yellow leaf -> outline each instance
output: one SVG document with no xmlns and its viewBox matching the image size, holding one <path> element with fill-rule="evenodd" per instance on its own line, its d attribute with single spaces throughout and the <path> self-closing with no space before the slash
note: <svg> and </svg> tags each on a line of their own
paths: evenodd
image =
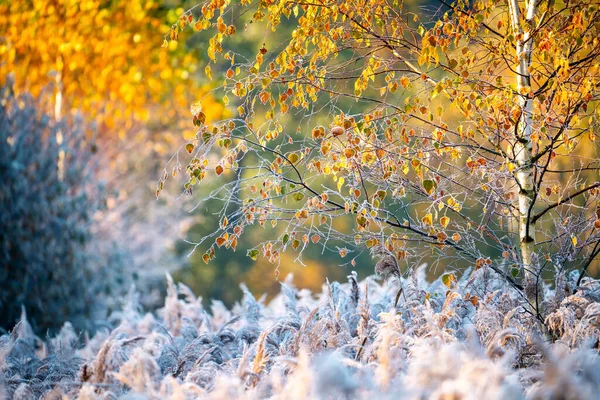
<svg viewBox="0 0 600 400">
<path fill-rule="evenodd" d="M 451 219 L 445 216 L 440 219 L 440 221 L 441 225 L 445 228 L 447 227 Z"/>
<path fill-rule="evenodd" d="M 208 78 L 212 81 L 212 77 L 210 65 L 207 65 L 205 68 L 205 73 Z"/>
<path fill-rule="evenodd" d="M 442 281 L 445 286 L 449 288 L 451 287 L 453 283 L 457 281 L 456 278 L 457 277 L 453 274 L 444 274 L 442 277 Z"/>
<path fill-rule="evenodd" d="M 338 180 L 337 185 L 338 191 L 341 191 L 341 189 L 345 181 L 344 177 L 340 177 Z"/>
<path fill-rule="evenodd" d="M 424 218 L 423 216 L 422 222 L 426 225 L 432 225 L 433 221 L 433 217 L 431 213 L 428 213 Z"/>
<path fill-rule="evenodd" d="M 298 153 L 291 153 L 287 155 L 287 157 L 290 162 L 290 163 L 294 164 L 300 159 L 300 155 L 299 157 Z"/>
</svg>

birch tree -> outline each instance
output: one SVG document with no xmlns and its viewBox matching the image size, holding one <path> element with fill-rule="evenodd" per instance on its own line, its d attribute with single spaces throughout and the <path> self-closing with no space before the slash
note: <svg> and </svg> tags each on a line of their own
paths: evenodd
<svg viewBox="0 0 600 400">
<path fill-rule="evenodd" d="M 222 199 L 221 223 L 214 233 L 193 245 L 203 250 L 206 263 L 217 256 L 219 247 L 236 250 L 239 237 L 253 224 L 272 227 L 271 236 L 247 251 L 250 258 L 264 257 L 277 265 L 283 252 L 296 252 L 298 262 L 310 247 L 338 252 L 344 263 L 352 264 L 360 252 L 369 251 L 377 260 L 378 272 L 400 273 L 427 260 L 430 268 L 487 270 L 520 294 L 536 317 L 543 316 L 544 280 L 570 292 L 583 283 L 599 252 L 598 149 L 596 138 L 600 119 L 598 82 L 600 21 L 597 1 L 441 1 L 418 14 L 402 1 L 346 0 L 233 2 L 214 0 L 201 3 L 183 16 L 193 21 L 188 25 L 208 36 L 206 75 L 222 83 L 220 96 L 238 115 L 218 123 L 205 124 L 204 110 L 196 109 L 192 118 L 199 131 L 194 139 L 185 144 L 166 171 L 185 169 L 184 193 L 202 192 L 204 178 L 211 175 L 223 178 L 235 172 L 241 174 L 240 196 L 232 196 L 233 186 L 227 181 L 217 190 L 200 197 Z M 257 37 L 253 58 L 228 46 L 232 36 L 242 34 Z M 167 40 L 175 40 L 186 32 L 176 25 Z M 448 273 L 444 282 L 451 288 L 455 276 Z M 167 174 L 158 183 L 157 194 L 163 187 Z"/>
<path fill-rule="evenodd" d="M 535 249 L 535 226 L 530 219 L 530 211 L 535 201 L 535 184 L 532 135 L 533 125 L 533 102 L 528 95 L 521 95 L 518 100 L 518 104 L 520 116 L 516 121 L 516 130 L 514 140 L 514 152 L 517 170 L 516 179 L 519 190 L 518 198 L 519 234 L 521 261 L 528 290 L 534 290 L 529 296 L 537 300 L 537 293 L 541 293 L 538 287 L 536 276 L 537 265 L 534 259 Z M 509 7 L 511 30 L 516 40 L 515 47 L 518 64 L 516 71 L 516 87 L 518 93 L 528 93 L 531 87 L 530 71 L 532 56 L 533 38 L 531 37 L 538 5 L 535 0 L 529 0 L 526 5 L 526 12 L 525 23 L 523 24 L 519 2 L 510 0 Z"/>
</svg>

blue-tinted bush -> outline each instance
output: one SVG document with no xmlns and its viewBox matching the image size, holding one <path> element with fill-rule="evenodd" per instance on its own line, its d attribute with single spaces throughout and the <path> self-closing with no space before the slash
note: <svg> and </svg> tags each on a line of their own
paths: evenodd
<svg viewBox="0 0 600 400">
<path fill-rule="evenodd" d="M 97 244 L 93 235 L 94 214 L 102 208 L 103 190 L 95 178 L 95 165 L 92 145 L 86 139 L 82 124 L 67 120 L 56 123 L 52 118 L 37 111 L 32 97 L 14 97 L 11 91 L 5 88 L 0 99 L 0 324 L 4 329 L 14 326 L 24 307 L 35 330 L 39 332 L 59 327 L 69 319 L 77 329 L 92 328 L 93 320 L 104 317 L 107 295 L 116 294 L 122 286 L 115 281 L 126 281 L 120 273 L 118 252 L 106 255 L 107 243 Z"/>
</svg>

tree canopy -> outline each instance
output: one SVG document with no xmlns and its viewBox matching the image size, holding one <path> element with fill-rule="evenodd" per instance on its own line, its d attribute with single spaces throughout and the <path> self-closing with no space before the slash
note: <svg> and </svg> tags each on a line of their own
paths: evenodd
<svg viewBox="0 0 600 400">
<path fill-rule="evenodd" d="M 160 49 L 161 33 L 168 29 L 168 9 L 161 8 L 158 1 L 107 2 L 96 0 L 55 0 L 26 2 L 3 2 L 0 7 L 0 84 L 4 86 L 7 75 L 14 74 L 15 88 L 19 93 L 27 92 L 46 101 L 49 110 L 58 117 L 72 110 L 81 111 L 93 120 L 101 131 L 125 137 L 136 123 L 152 120 L 160 126 L 172 125 L 182 115 L 186 115 L 189 102 L 202 98 L 212 111 L 208 116 L 215 119 L 222 118 L 223 106 L 209 96 L 205 97 L 208 88 L 202 87 L 194 76 L 198 56 L 197 52 L 185 51 L 183 43 L 173 43 L 166 49 Z M 162 105 L 161 113 L 155 113 L 157 103 Z"/>
<path fill-rule="evenodd" d="M 203 257 L 209 263 L 220 246 L 235 250 L 240 237 L 250 224 L 274 227 L 274 236 L 247 251 L 251 259 L 261 256 L 276 264 L 284 251 L 301 252 L 311 245 L 339 252 L 340 257 L 351 259 L 366 248 L 379 258 L 379 272 L 399 273 L 400 265 L 414 265 L 422 260 L 458 267 L 490 268 L 523 293 L 537 310 L 542 299 L 541 286 L 544 270 L 562 275 L 572 269 L 579 270 L 579 281 L 600 251 L 596 136 L 600 119 L 598 79 L 600 19 L 598 3 L 587 1 L 505 1 L 443 2 L 428 19 L 409 11 L 401 1 L 241 1 L 211 0 L 184 13 L 165 41 L 178 40 L 188 27 L 210 33 L 207 55 L 212 62 L 204 69 L 207 76 L 222 83 L 221 100 L 237 109 L 238 116 L 215 123 L 206 123 L 205 109 L 194 109 L 193 123 L 199 128 L 195 138 L 183 146 L 168 172 L 186 171 L 185 192 L 190 193 L 209 174 L 226 175 L 233 170 L 238 176 L 206 197 L 222 201 L 220 229 L 197 244 L 213 241 Z M 247 30 L 278 31 L 284 23 L 294 26 L 282 43 L 271 43 L 267 32 L 263 43 L 257 43 L 253 58 L 244 57 L 228 47 L 229 38 Z M 168 175 L 166 170 L 156 190 L 159 194 Z"/>
</svg>

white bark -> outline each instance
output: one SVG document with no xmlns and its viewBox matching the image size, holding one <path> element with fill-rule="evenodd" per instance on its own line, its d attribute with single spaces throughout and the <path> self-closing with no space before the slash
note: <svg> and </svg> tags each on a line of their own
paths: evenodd
<svg viewBox="0 0 600 400">
<path fill-rule="evenodd" d="M 54 112 L 55 120 L 58 124 L 62 117 L 63 87 L 62 77 L 63 63 L 62 57 L 58 54 L 56 62 L 55 89 L 55 97 Z M 57 163 L 58 177 L 60 181 L 64 181 L 65 155 L 64 150 L 60 150 Z M 59 129 L 56 135 L 56 140 L 59 145 L 62 144 L 64 139 L 62 131 Z"/>
<path fill-rule="evenodd" d="M 521 114 L 517 125 L 514 149 L 515 161 L 517 167 L 516 178 L 520 188 L 518 197 L 519 203 L 519 228 L 520 252 L 524 275 L 524 284 L 529 300 L 536 309 L 541 306 L 542 298 L 541 282 L 538 282 L 538 267 L 535 255 L 535 226 L 531 221 L 535 189 L 535 181 L 533 165 L 533 153 L 531 137 L 532 131 L 532 100 L 526 93 L 520 95 L 519 104 Z M 526 5 L 525 24 L 521 23 L 521 13 L 519 7 L 518 0 L 509 0 L 509 7 L 512 29 L 516 39 L 516 53 L 519 63 L 517 67 L 517 91 L 530 92 L 530 74 L 531 56 L 533 40 L 530 36 L 533 25 L 533 20 L 538 8 L 538 0 L 529 0 Z"/>
</svg>

